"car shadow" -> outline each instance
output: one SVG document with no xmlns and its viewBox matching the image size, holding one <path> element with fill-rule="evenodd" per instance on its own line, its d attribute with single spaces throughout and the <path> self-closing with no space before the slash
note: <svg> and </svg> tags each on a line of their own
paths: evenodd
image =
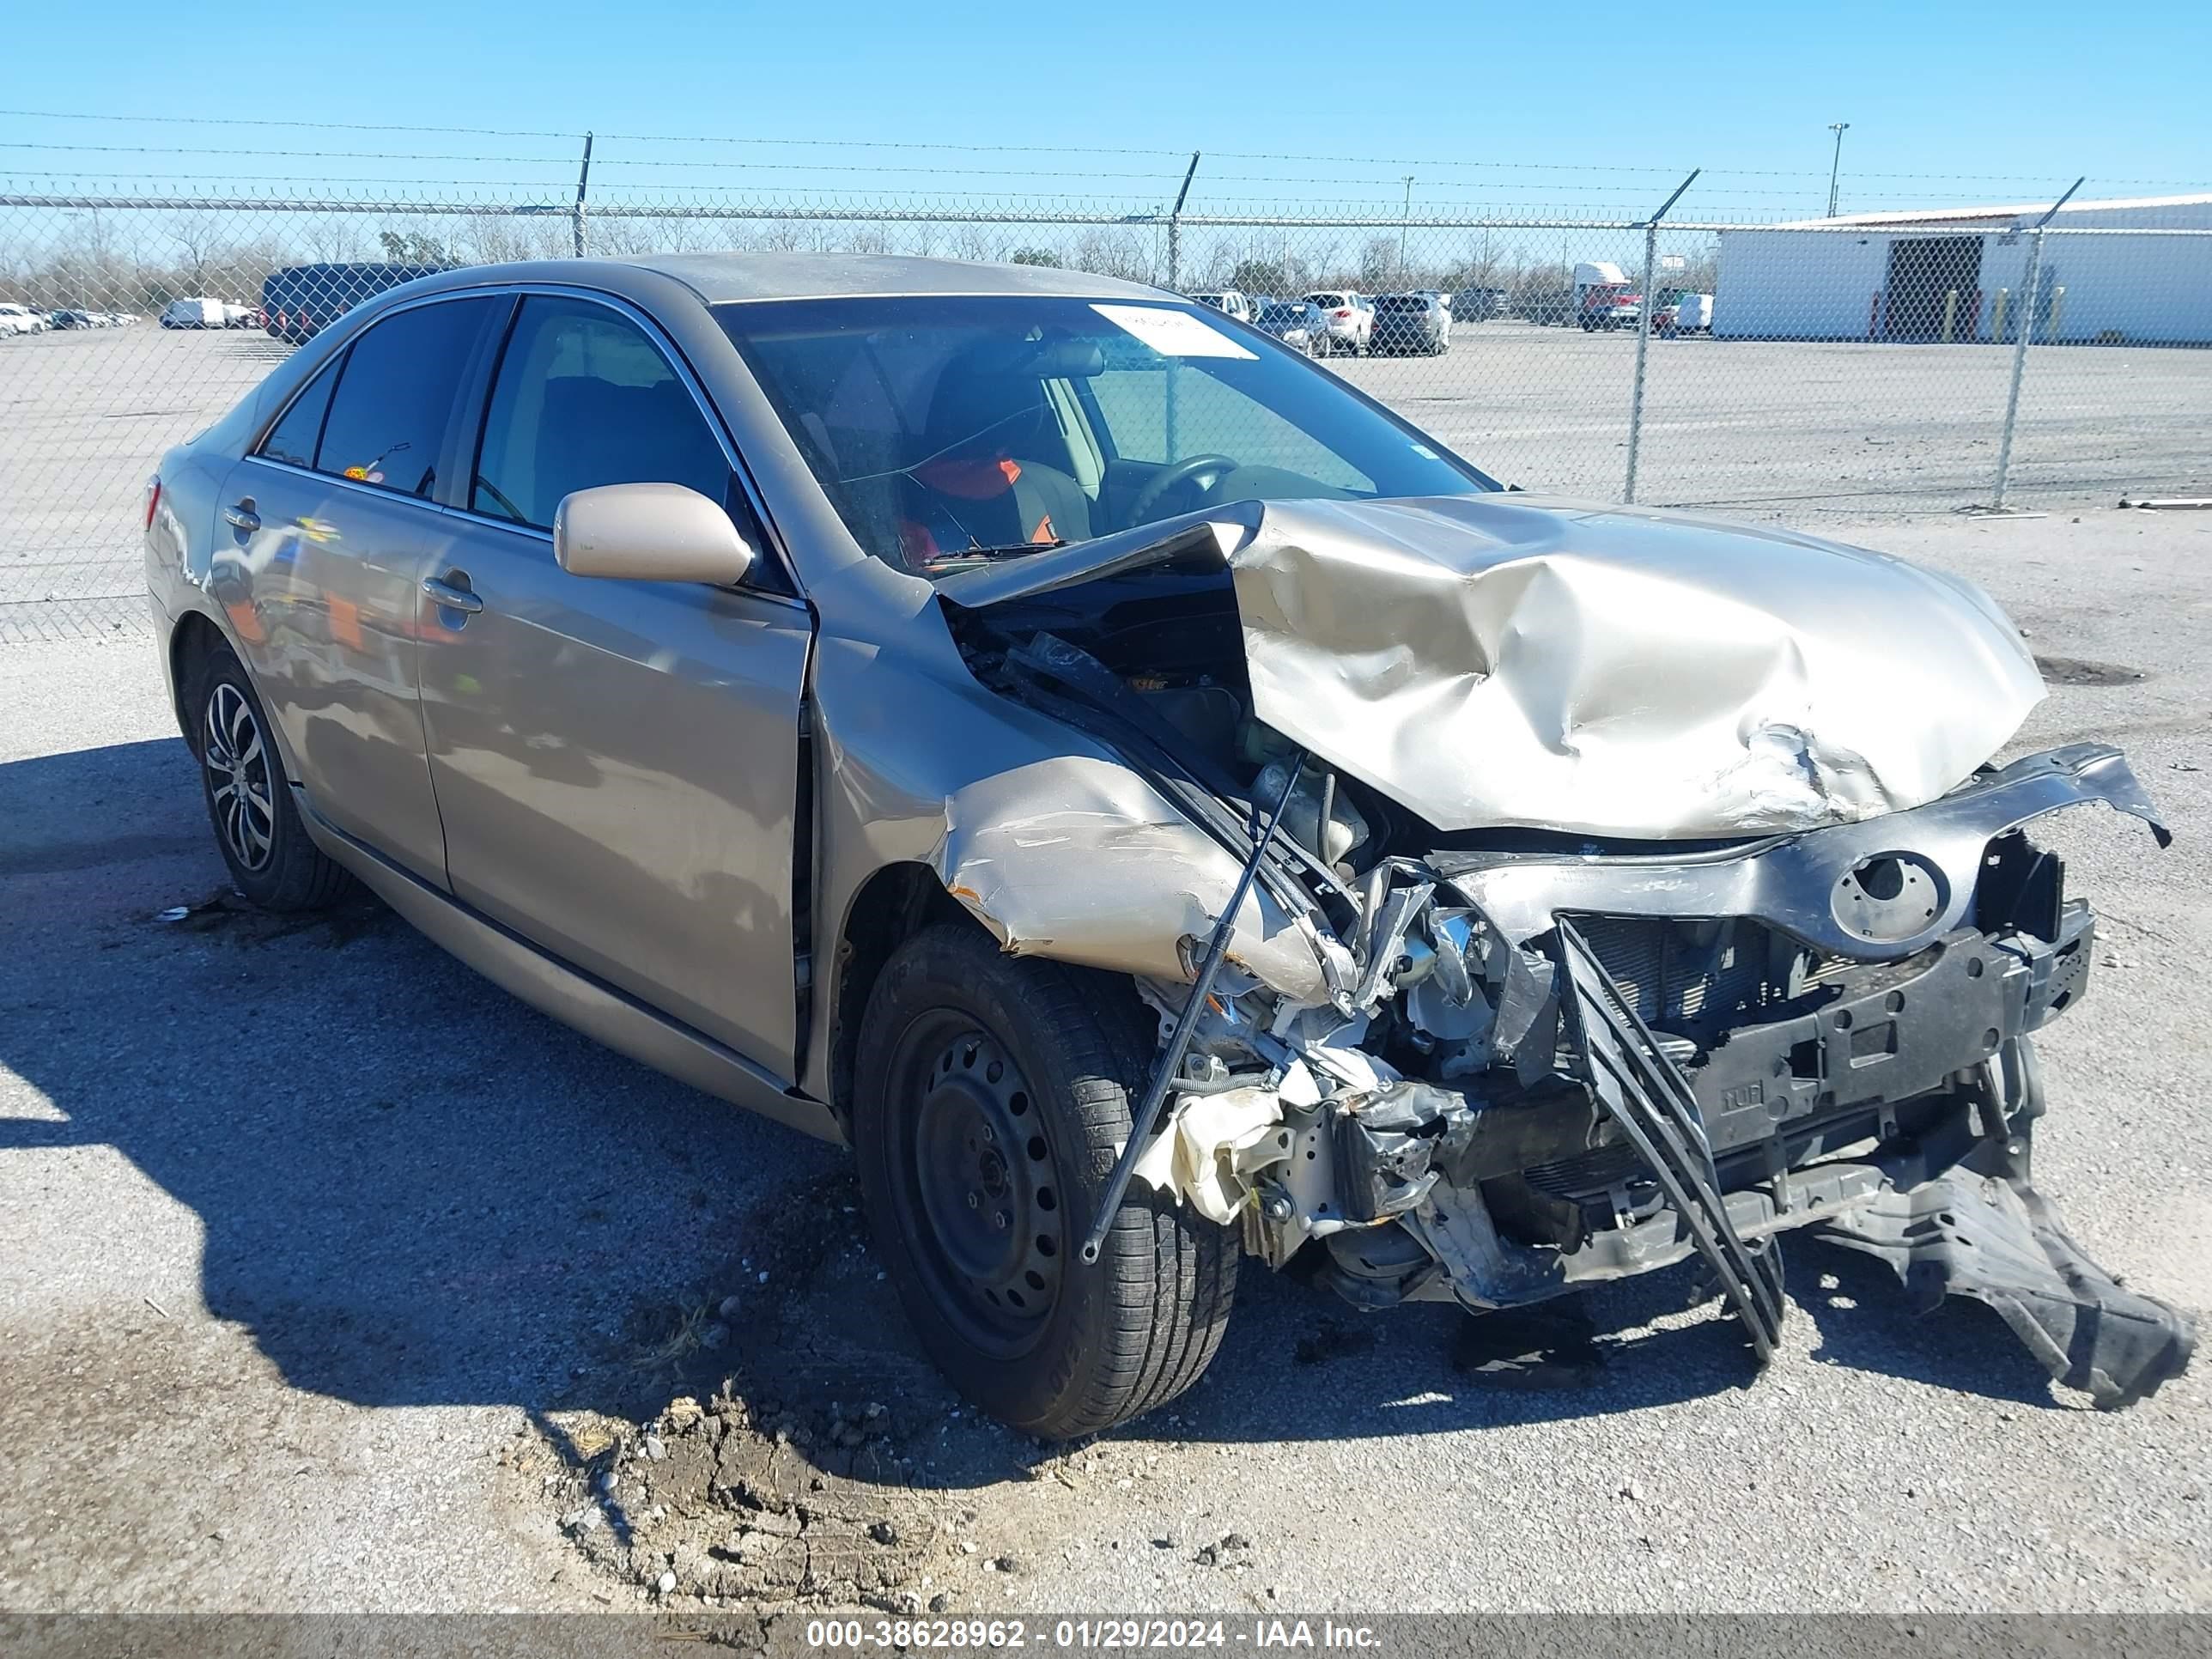
<svg viewBox="0 0 2212 1659">
<path fill-rule="evenodd" d="M 23 1152 L 111 1146 L 200 1222 L 204 1305 L 245 1331 L 289 1385 L 365 1406 L 509 1404 L 545 1425 L 576 1408 L 649 1418 L 676 1395 L 744 1387 L 790 1402 L 890 1400 L 925 1453 L 886 1479 L 959 1487 L 1034 1468 L 1047 1449 L 963 1413 L 922 1356 L 867 1250 L 845 1157 L 617 1057 L 498 991 L 363 896 L 313 918 L 264 916 L 229 894 L 182 742 L 164 739 L 0 764 L 0 904 L 10 939 L 0 959 L 0 1061 L 51 1104 L 52 1115 L 0 1117 L 0 1165 Z M 1716 1310 L 1675 1320 L 1691 1278 L 1681 1269 L 1595 1291 L 1574 1311 L 1490 1328 L 1438 1304 L 1362 1316 L 1313 1286 L 1247 1265 L 1238 1313 L 1204 1383 L 1166 1412 L 1116 1432 L 1133 1441 L 1328 1439 L 1448 1431 L 1626 1412 L 1746 1386 L 1756 1375 L 1735 1324 Z M 1994 1319 L 1913 1321 L 1881 1268 L 1840 1251 L 1789 1244 L 1792 1294 L 1820 1338 L 1814 1358 L 2014 1401 L 2050 1403 L 2041 1376 Z M 65 1165 L 46 1182 L 46 1227 L 98 1229 L 68 1202 Z"/>
</svg>

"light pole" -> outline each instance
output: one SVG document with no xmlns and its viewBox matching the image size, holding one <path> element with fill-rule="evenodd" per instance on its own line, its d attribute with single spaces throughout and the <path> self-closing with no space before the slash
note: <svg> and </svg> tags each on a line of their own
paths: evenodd
<svg viewBox="0 0 2212 1659">
<path fill-rule="evenodd" d="M 1826 216 L 1832 218 L 1836 216 L 1838 205 L 1838 187 L 1840 158 L 1840 149 L 1844 133 L 1850 125 L 1847 122 L 1831 123 L 1828 127 L 1835 135 L 1831 182 Z"/>
<path fill-rule="evenodd" d="M 1402 283 L 1407 270 L 1407 222 L 1410 218 L 1410 206 L 1412 188 L 1415 181 L 1414 175 L 1404 175 L 1405 194 L 1405 204 L 1401 224 L 1399 274 Z"/>
</svg>

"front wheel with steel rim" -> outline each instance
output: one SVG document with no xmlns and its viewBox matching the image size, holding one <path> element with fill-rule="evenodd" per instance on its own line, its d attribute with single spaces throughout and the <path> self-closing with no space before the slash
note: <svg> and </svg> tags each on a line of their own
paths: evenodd
<svg viewBox="0 0 2212 1659">
<path fill-rule="evenodd" d="M 202 656 L 186 678 L 186 695 L 192 746 L 198 760 L 204 795 L 219 848 L 234 885 L 249 901 L 264 908 L 285 912 L 323 908 L 342 894 L 349 884 L 349 876 L 312 843 L 302 825 L 264 709 L 240 663 L 227 647 L 215 647 Z"/>
<path fill-rule="evenodd" d="M 852 1128 L 867 1213 L 876 1245 L 925 1348 L 960 1391 L 1013 1429 L 1050 1439 L 1093 1433 L 1160 1406 L 1194 1383 L 1218 1346 L 1233 1297 L 1238 1243 L 1235 1234 L 1139 1183 L 1118 1213 L 1098 1264 L 1085 1266 L 1076 1255 L 1124 1139 L 1152 1051 L 1152 1023 L 1126 981 L 1037 959 L 1010 957 L 973 924 L 947 923 L 925 929 L 886 963 L 872 994 L 855 1058 Z"/>
</svg>

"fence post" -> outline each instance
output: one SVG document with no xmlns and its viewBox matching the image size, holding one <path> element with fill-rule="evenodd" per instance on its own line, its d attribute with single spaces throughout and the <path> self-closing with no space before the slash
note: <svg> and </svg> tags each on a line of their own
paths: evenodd
<svg viewBox="0 0 2212 1659">
<path fill-rule="evenodd" d="M 1656 296 L 1653 287 L 1656 272 L 1656 246 L 1658 224 L 1702 171 L 1695 168 L 1646 223 L 1638 339 L 1632 387 L 1623 501 L 1632 505 L 1635 501 L 1649 339 Z"/>
<path fill-rule="evenodd" d="M 1180 294 L 1180 222 L 1183 208 L 1200 160 L 1200 152 L 1194 152 L 1168 220 L 1168 289 Z M 1179 359 L 1170 356 L 1167 361 L 1164 410 L 1164 432 L 1167 461 L 1171 463 L 1179 459 Z"/>
<path fill-rule="evenodd" d="M 584 137 L 580 169 L 572 222 L 574 258 L 585 258 L 586 246 L 586 198 L 592 148 L 592 134 L 587 131 Z"/>
<path fill-rule="evenodd" d="M 2040 273 L 2046 225 L 2085 179 L 2079 177 L 2034 225 L 2024 285 L 2007 403 L 2001 435 L 1992 507 L 1993 512 L 2005 510 L 2009 465 L 2027 353 L 2034 330 L 2039 306 Z"/>
<path fill-rule="evenodd" d="M 1182 210 L 1200 157 L 1199 152 L 1194 152 L 1168 220 L 1168 288 L 1172 291 L 1180 292 L 1180 224 Z"/>
</svg>

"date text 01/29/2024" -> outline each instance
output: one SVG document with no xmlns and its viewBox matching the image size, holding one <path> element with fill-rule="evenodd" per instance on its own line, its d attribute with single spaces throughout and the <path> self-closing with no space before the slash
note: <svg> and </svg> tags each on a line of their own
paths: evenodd
<svg viewBox="0 0 2212 1659">
<path fill-rule="evenodd" d="M 1257 1650 L 1326 1649 L 1376 1650 L 1381 1646 L 1380 1635 L 1367 1626 L 1269 1617 L 1245 1624 L 1218 1619 L 1091 1618 L 1032 1622 L 1020 1619 L 975 1619 L 816 1620 L 805 1626 L 805 1645 L 817 1650 L 1008 1650 L 1025 1648 L 1114 1650 L 1173 1650 L 1243 1647 Z"/>
</svg>

